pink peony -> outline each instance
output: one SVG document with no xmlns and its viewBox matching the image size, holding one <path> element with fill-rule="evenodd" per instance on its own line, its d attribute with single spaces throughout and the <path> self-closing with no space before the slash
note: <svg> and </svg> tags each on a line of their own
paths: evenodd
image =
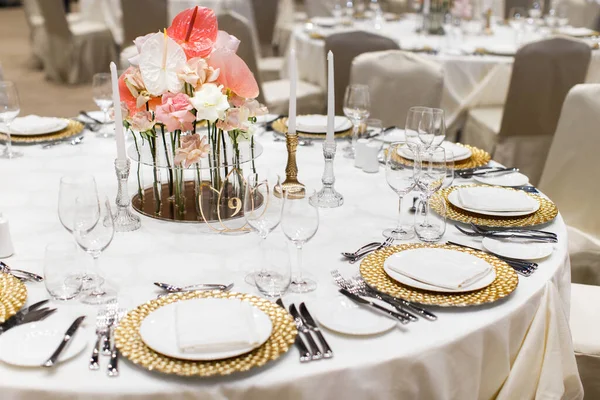
<svg viewBox="0 0 600 400">
<path fill-rule="evenodd" d="M 179 44 L 180 44 L 188 58 L 201 57 L 206 57 L 212 52 L 214 44 L 217 39 L 218 30 L 217 19 L 214 11 L 208 8 L 195 6 L 197 7 L 185 10 L 178 14 L 173 20 L 171 25 L 167 30 L 167 34 Z"/>
<path fill-rule="evenodd" d="M 165 125 L 168 130 L 172 132 L 176 130 L 189 131 L 193 130 L 193 123 L 195 120 L 195 116 L 189 111 L 193 108 L 189 100 L 189 97 L 183 93 L 173 94 L 169 92 L 162 95 L 162 105 L 156 107 L 156 121 Z"/>
<path fill-rule="evenodd" d="M 225 131 L 239 130 L 246 131 L 249 129 L 250 124 L 248 120 L 250 116 L 248 108 L 243 107 L 239 108 L 231 108 L 226 111 L 224 120 L 217 123 L 217 127 Z"/>
<path fill-rule="evenodd" d="M 207 141 L 207 137 L 205 136 L 200 137 L 198 133 L 181 137 L 181 147 L 176 150 L 176 155 L 174 161 L 175 164 L 186 168 L 192 164 L 197 163 L 202 158 L 209 154 L 210 147 Z"/>
<path fill-rule="evenodd" d="M 154 121 L 151 113 L 147 111 L 140 111 L 128 117 L 132 128 L 132 129 L 139 132 L 144 132 L 150 130 L 154 127 L 155 122 Z"/>
</svg>

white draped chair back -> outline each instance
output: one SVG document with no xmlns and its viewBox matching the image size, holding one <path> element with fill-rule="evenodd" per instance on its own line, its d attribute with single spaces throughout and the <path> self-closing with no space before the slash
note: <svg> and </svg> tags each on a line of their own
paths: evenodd
<svg viewBox="0 0 600 400">
<path fill-rule="evenodd" d="M 600 181 L 597 175 L 600 170 L 600 84 L 584 84 L 573 87 L 566 98 L 539 185 L 540 189 L 556 203 L 569 229 L 569 247 L 571 259 L 572 278 L 573 282 L 600 285 L 600 213 L 597 206 L 600 195 Z"/>
<path fill-rule="evenodd" d="M 382 120 L 384 126 L 404 126 L 409 108 L 416 105 L 436 108 L 440 107 L 444 79 L 442 67 L 437 63 L 432 62 L 414 54 L 398 50 L 363 53 L 355 58 L 352 64 L 350 83 L 366 84 L 369 88 L 371 103 L 371 117 Z"/>
<path fill-rule="evenodd" d="M 505 165 L 518 167 L 529 177 L 531 182 L 535 184 L 539 181 L 558 121 L 563 102 L 569 90 L 575 85 L 585 81 L 591 55 L 590 46 L 582 42 L 566 38 L 558 37 L 529 44 L 521 48 L 516 55 L 510 84 L 501 124 L 498 140 L 493 156 L 495 160 Z"/>
<path fill-rule="evenodd" d="M 328 7 L 328 2 L 324 0 L 304 0 L 304 4 L 306 13 L 309 18 L 321 16 L 331 16 L 331 11 Z"/>
<path fill-rule="evenodd" d="M 169 26 L 168 16 L 168 0 L 121 0 L 124 39 L 123 44 L 130 45 L 134 39 L 152 32 L 156 32 Z M 139 16 L 142 9 L 143 11 L 143 17 Z"/>
<path fill-rule="evenodd" d="M 253 8 L 258 37 L 260 44 L 261 56 L 271 56 L 273 52 L 273 41 L 276 22 L 279 10 L 279 0 L 251 0 Z"/>
<path fill-rule="evenodd" d="M 371 52 L 389 50 L 399 50 L 398 43 L 389 38 L 363 31 L 354 31 L 352 32 L 339 33 L 328 36 L 325 40 L 325 53 L 332 51 L 335 57 L 334 70 L 335 68 L 335 82 L 336 114 L 343 115 L 343 101 L 346 88 L 350 82 L 350 72 L 353 60 L 357 56 L 364 53 Z"/>
<path fill-rule="evenodd" d="M 68 40 L 70 40 L 72 35 L 68 24 L 62 0 L 37 0 L 38 7 L 44 19 L 45 28 L 48 35 Z"/>
</svg>

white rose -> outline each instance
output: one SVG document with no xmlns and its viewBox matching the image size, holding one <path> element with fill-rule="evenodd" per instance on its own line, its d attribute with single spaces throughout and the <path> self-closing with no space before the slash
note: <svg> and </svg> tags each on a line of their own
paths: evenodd
<svg viewBox="0 0 600 400">
<path fill-rule="evenodd" d="M 200 89 L 196 91 L 190 102 L 197 111 L 197 120 L 207 120 L 213 123 L 217 120 L 225 118 L 225 111 L 230 107 L 226 95 L 222 93 L 222 86 L 217 86 L 216 84 L 206 83 Z"/>
</svg>

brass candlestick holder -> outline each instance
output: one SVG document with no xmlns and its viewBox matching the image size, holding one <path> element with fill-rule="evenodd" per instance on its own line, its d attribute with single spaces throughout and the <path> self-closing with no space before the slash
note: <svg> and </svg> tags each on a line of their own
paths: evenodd
<svg viewBox="0 0 600 400">
<path fill-rule="evenodd" d="M 489 36 L 493 34 L 493 32 L 491 24 L 492 11 L 491 8 L 487 10 L 485 14 L 485 23 L 484 34 Z"/>
<path fill-rule="evenodd" d="M 306 193 L 304 185 L 298 181 L 297 177 L 298 175 L 298 169 L 296 159 L 296 153 L 298 145 L 298 134 L 286 134 L 286 145 L 288 154 L 288 158 L 286 168 L 286 179 L 281 185 L 275 188 L 275 194 L 281 197 L 286 190 L 288 193 L 288 198 L 293 199 L 300 199 L 305 197 Z"/>
</svg>

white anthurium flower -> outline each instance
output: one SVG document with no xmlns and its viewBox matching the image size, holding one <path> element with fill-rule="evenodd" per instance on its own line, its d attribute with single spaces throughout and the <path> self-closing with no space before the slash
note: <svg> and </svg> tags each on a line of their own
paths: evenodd
<svg viewBox="0 0 600 400">
<path fill-rule="evenodd" d="M 185 66 L 187 59 L 185 54 L 180 45 L 164 33 L 159 32 L 147 38 L 141 47 L 139 62 L 139 67 L 144 85 L 149 93 L 154 96 L 159 96 L 167 92 L 178 93 L 182 90 L 183 85 L 178 76 Z"/>
<path fill-rule="evenodd" d="M 195 92 L 194 96 L 190 98 L 190 102 L 197 111 L 197 120 L 207 120 L 213 123 L 217 120 L 225 118 L 225 111 L 230 107 L 227 96 L 222 93 L 222 87 L 212 83 L 205 83 L 200 89 Z"/>
</svg>

